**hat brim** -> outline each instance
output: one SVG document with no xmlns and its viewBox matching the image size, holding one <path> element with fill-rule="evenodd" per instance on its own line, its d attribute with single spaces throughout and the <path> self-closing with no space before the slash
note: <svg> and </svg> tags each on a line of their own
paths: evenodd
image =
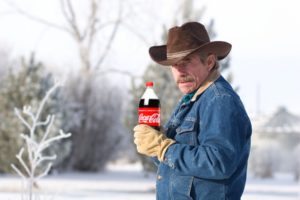
<svg viewBox="0 0 300 200">
<path fill-rule="evenodd" d="M 223 59 L 230 53 L 232 45 L 226 42 L 220 41 L 213 41 L 200 46 L 192 51 L 192 52 L 182 57 L 170 59 L 167 59 L 167 47 L 166 45 L 156 46 L 150 47 L 149 52 L 150 56 L 154 62 L 164 66 L 170 66 L 177 63 L 186 57 L 192 54 L 197 53 L 197 54 L 216 53 L 218 56 L 218 60 L 222 60 Z"/>
</svg>

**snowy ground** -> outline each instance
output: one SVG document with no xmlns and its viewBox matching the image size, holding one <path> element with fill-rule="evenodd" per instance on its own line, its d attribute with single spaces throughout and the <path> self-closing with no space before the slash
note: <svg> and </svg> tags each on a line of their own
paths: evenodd
<svg viewBox="0 0 300 200">
<path fill-rule="evenodd" d="M 148 200 L 155 200 L 155 174 L 147 174 L 141 171 L 141 167 L 138 163 L 134 165 L 120 166 L 109 166 L 105 172 L 97 173 L 85 173 L 73 172 L 48 176 L 38 182 L 39 190 L 37 191 L 40 195 L 40 199 L 44 200 L 44 195 L 46 191 L 49 199 L 58 192 L 58 194 L 54 200 L 111 200 L 135 200 L 139 199 Z M 298 200 L 299 184 L 293 180 L 293 176 L 290 174 L 277 174 L 274 179 L 260 179 L 248 176 L 247 184 L 245 190 L 242 200 Z M 21 200 L 21 196 L 20 192 L 21 188 L 21 180 L 19 177 L 8 175 L 0 175 L 0 200 Z"/>
</svg>

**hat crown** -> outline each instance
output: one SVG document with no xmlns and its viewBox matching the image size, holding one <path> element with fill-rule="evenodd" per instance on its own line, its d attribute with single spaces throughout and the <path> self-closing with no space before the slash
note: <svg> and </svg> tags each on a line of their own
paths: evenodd
<svg viewBox="0 0 300 200">
<path fill-rule="evenodd" d="M 204 26 L 201 24 L 197 22 L 189 22 L 184 24 L 180 27 L 175 26 L 169 30 L 168 38 L 167 43 L 167 54 L 171 54 L 170 55 L 182 52 L 186 52 L 194 49 L 206 43 L 209 43 L 210 41 L 208 34 Z"/>
</svg>

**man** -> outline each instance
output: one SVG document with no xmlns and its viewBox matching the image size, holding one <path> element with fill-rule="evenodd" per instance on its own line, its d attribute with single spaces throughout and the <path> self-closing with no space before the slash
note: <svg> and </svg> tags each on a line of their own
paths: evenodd
<svg viewBox="0 0 300 200">
<path fill-rule="evenodd" d="M 181 27 L 174 27 L 169 30 L 167 45 L 150 47 L 149 53 L 152 59 L 159 64 L 172 67 L 172 71 L 175 81 L 182 92 L 186 94 L 174 110 L 168 123 L 158 131 L 144 124 L 137 125 L 134 129 L 135 142 L 138 152 L 149 156 L 158 167 L 156 190 L 157 199 L 162 200 L 236 200 L 241 198 L 245 186 L 248 156 L 250 150 L 251 124 L 240 98 L 225 79 L 221 76 L 218 70 L 218 61 L 224 58 L 229 54 L 231 47 L 230 43 L 218 41 L 210 42 L 209 37 L 203 25 L 196 22 L 184 23 Z"/>
</svg>

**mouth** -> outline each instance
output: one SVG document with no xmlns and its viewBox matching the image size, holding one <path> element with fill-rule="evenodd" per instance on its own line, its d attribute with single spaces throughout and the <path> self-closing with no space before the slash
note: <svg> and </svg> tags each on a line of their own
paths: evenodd
<svg viewBox="0 0 300 200">
<path fill-rule="evenodd" d="M 182 81 L 184 82 L 179 82 L 179 84 L 186 84 L 192 82 L 190 81 Z"/>
</svg>

